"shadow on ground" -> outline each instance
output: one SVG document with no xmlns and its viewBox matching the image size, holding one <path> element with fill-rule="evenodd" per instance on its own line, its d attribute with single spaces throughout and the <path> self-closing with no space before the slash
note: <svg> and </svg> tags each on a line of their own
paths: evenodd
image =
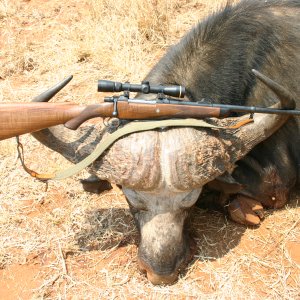
<svg viewBox="0 0 300 300">
<path fill-rule="evenodd" d="M 117 208 L 111 208 L 109 209 L 99 209 L 86 212 L 86 217 L 80 230 L 76 232 L 75 238 L 81 251 L 105 250 L 117 247 L 122 247 L 131 244 L 137 245 L 139 241 L 139 236 L 129 209 Z"/>
<path fill-rule="evenodd" d="M 139 234 L 136 228 L 131 214 L 129 209 L 119 208 L 111 208 L 109 209 L 102 209 L 92 210 L 86 213 L 86 218 L 80 231 L 77 232 L 76 237 L 77 243 L 81 251 L 89 251 L 98 250 L 100 251 L 132 245 L 138 246 L 139 242 Z M 213 261 L 224 256 L 240 244 L 241 239 L 247 228 L 246 226 L 240 225 L 229 220 L 224 212 L 215 211 L 208 209 L 203 209 L 196 206 L 192 210 L 190 216 L 190 231 L 197 244 L 195 256 L 195 260 L 206 261 Z M 291 200 L 288 204 L 288 207 L 293 208 L 299 207 L 299 200 L 300 190 L 294 190 L 291 195 Z M 276 210 L 268 210 L 267 215 L 271 214 Z"/>
<path fill-rule="evenodd" d="M 76 241 L 81 251 L 90 251 L 97 250 L 102 251 L 118 247 L 123 247 L 129 245 L 134 245 L 138 246 L 139 242 L 139 234 L 135 226 L 134 221 L 130 213 L 129 209 L 111 208 L 109 209 L 100 209 L 89 211 L 86 215 L 86 219 L 80 231 L 76 235 Z M 197 243 L 196 257 L 201 260 L 214 260 L 223 256 L 237 246 L 242 236 L 246 229 L 246 227 L 227 220 L 224 214 L 220 212 L 204 210 L 197 207 L 194 207 L 191 213 L 190 220 L 190 228 L 192 236 Z"/>
</svg>

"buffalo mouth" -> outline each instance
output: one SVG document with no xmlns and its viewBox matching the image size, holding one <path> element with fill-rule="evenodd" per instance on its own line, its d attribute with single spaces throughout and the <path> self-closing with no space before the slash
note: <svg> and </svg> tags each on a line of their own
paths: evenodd
<svg viewBox="0 0 300 300">
<path fill-rule="evenodd" d="M 177 271 L 167 274 L 160 274 L 156 272 L 151 268 L 149 264 L 145 262 L 142 258 L 138 257 L 138 265 L 139 269 L 141 272 L 146 274 L 148 280 L 154 285 L 166 285 L 173 284 L 177 280 L 179 272 Z"/>
<path fill-rule="evenodd" d="M 139 270 L 144 274 L 146 274 L 148 280 L 154 285 L 170 285 L 175 283 L 178 279 L 180 272 L 186 268 L 186 267 L 192 260 L 196 251 L 196 243 L 193 238 L 188 235 L 186 238 L 186 242 L 181 256 L 176 257 L 174 263 L 168 266 L 166 263 L 163 268 L 155 266 L 152 262 L 143 255 L 139 249 L 138 257 L 137 261 Z M 169 251 L 166 248 L 165 251 Z"/>
</svg>

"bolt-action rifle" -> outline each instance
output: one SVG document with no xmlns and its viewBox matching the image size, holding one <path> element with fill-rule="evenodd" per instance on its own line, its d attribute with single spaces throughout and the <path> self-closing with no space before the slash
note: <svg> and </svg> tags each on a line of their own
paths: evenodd
<svg viewBox="0 0 300 300">
<path fill-rule="evenodd" d="M 125 92 L 121 95 L 115 95 L 111 97 L 105 97 L 103 103 L 88 105 L 81 105 L 70 103 L 46 103 L 67 84 L 72 79 L 72 75 L 40 95 L 28 103 L 6 103 L 0 104 L 0 140 L 27 133 L 38 131 L 53 126 L 63 124 L 67 128 L 75 130 L 83 123 L 91 118 L 102 117 L 102 118 L 113 117 L 126 120 L 146 120 L 176 118 L 207 118 L 211 117 L 222 118 L 229 116 L 232 112 L 247 113 L 254 114 L 254 113 L 277 114 L 300 115 L 300 110 L 266 108 L 251 106 L 247 106 L 231 105 L 184 101 L 179 99 L 185 97 L 185 87 L 173 85 L 175 86 L 152 85 L 148 82 L 143 82 L 139 84 L 122 83 L 104 80 L 99 80 L 98 85 L 98 92 Z M 277 95 L 280 94 L 281 98 L 290 97 L 289 92 L 279 85 L 267 77 L 257 71 L 253 70 L 254 75 L 258 78 L 274 91 Z M 147 100 L 136 98 L 130 98 L 129 92 L 136 92 L 146 94 L 157 94 L 156 100 Z M 178 97 L 178 98 L 171 98 L 167 96 Z"/>
</svg>

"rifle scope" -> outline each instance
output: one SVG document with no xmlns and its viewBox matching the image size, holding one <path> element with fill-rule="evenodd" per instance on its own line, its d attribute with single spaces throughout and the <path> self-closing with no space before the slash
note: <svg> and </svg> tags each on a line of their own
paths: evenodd
<svg viewBox="0 0 300 300">
<path fill-rule="evenodd" d="M 185 88 L 182 86 L 174 85 L 170 86 L 158 85 L 150 85 L 149 81 L 144 81 L 140 84 L 136 84 L 124 83 L 106 80 L 99 80 L 98 83 L 98 92 L 119 92 L 124 91 L 135 92 L 139 92 L 144 94 L 148 94 L 151 93 L 156 94 L 160 93 L 166 95 L 182 98 L 185 96 Z"/>
</svg>

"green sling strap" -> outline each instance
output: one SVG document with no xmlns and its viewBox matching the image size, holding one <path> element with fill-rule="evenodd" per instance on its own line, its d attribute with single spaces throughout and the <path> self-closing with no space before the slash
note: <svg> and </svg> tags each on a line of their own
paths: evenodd
<svg viewBox="0 0 300 300">
<path fill-rule="evenodd" d="M 63 170 L 53 174 L 39 174 L 31 170 L 25 166 L 24 161 L 23 154 L 23 149 L 22 145 L 18 141 L 18 150 L 20 159 L 25 170 L 27 172 L 32 176 L 38 179 L 43 181 L 52 180 L 58 180 L 65 179 L 76 174 L 91 164 L 107 149 L 116 141 L 120 138 L 129 134 L 132 133 L 151 130 L 159 128 L 168 127 L 200 127 L 220 129 L 236 129 L 254 120 L 248 119 L 239 123 L 234 126 L 230 127 L 222 127 L 213 125 L 199 119 L 166 119 L 168 120 L 148 121 L 136 121 L 132 122 L 117 130 L 108 136 L 102 139 L 100 143 L 91 154 L 81 161 L 73 166 L 65 170 Z M 21 148 L 22 152 L 21 152 L 19 148 Z"/>
</svg>

